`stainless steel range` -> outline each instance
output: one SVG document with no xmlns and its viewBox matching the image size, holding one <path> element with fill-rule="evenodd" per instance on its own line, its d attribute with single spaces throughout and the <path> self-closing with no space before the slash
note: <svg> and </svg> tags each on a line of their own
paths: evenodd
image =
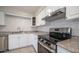
<svg viewBox="0 0 79 59">
<path fill-rule="evenodd" d="M 40 49 L 38 50 L 39 52 L 43 52 L 44 51 L 45 53 L 45 51 L 44 50 L 47 49 L 46 51 L 51 52 L 57 52 L 57 44 L 56 46 L 57 42 L 58 42 L 68 39 L 70 39 L 72 36 L 72 29 L 67 27 L 68 28 L 50 28 L 49 33 L 49 34 L 44 35 L 40 36 L 39 41 L 40 46 L 42 45 L 43 46 L 41 47 L 37 47 Z M 42 47 L 45 48 L 41 51 L 41 49 Z M 49 49 L 46 48 L 47 46 Z"/>
</svg>

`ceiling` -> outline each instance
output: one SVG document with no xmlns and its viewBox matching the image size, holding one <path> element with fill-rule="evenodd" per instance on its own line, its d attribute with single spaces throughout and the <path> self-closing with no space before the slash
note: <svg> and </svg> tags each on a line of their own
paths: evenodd
<svg viewBox="0 0 79 59">
<path fill-rule="evenodd" d="M 13 9 L 27 13 L 32 14 L 36 14 L 37 11 L 41 8 L 46 7 L 44 6 L 0 6 L 0 7 L 9 9 Z"/>
</svg>

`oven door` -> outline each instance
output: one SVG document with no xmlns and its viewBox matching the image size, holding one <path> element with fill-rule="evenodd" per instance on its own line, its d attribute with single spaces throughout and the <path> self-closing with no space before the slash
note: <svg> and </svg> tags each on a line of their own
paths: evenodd
<svg viewBox="0 0 79 59">
<path fill-rule="evenodd" d="M 38 53 L 52 53 L 44 47 L 39 43 L 38 44 Z"/>
</svg>

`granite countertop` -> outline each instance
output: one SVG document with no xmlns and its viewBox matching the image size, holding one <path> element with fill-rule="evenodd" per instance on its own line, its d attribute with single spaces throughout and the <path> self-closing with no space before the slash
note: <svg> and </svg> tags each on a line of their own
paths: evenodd
<svg viewBox="0 0 79 59">
<path fill-rule="evenodd" d="M 0 36 L 8 35 L 13 34 L 34 34 L 39 35 L 50 34 L 48 32 L 38 31 L 39 32 L 29 31 L 24 31 L 20 32 L 0 32 Z"/>
<path fill-rule="evenodd" d="M 75 53 L 79 53 L 79 37 L 72 37 L 71 39 L 65 40 L 57 43 L 57 45 L 68 50 L 69 51 Z"/>
</svg>

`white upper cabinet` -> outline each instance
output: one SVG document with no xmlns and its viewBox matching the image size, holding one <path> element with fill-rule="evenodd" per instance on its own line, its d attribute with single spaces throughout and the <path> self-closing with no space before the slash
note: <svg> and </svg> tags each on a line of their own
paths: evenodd
<svg viewBox="0 0 79 59">
<path fill-rule="evenodd" d="M 41 11 L 36 17 L 36 26 L 44 25 L 45 23 L 45 21 L 41 19 L 44 17 L 45 17 L 46 13 L 45 9 Z"/>
<path fill-rule="evenodd" d="M 0 11 L 0 25 L 5 25 L 5 16 L 4 12 Z"/>
<path fill-rule="evenodd" d="M 63 8 L 65 6 L 49 6 L 47 7 L 40 12 L 36 17 L 36 26 L 46 25 L 44 24 L 46 24 L 45 20 L 41 20 L 50 13 L 47 12 L 49 11 L 48 10 L 52 12 L 53 12 L 60 8 Z"/>
<path fill-rule="evenodd" d="M 66 7 L 64 6 L 49 6 L 47 7 L 40 12 L 36 17 L 36 26 L 46 25 L 44 24 L 46 24 L 45 20 L 41 20 L 46 16 L 51 14 L 50 13 L 55 11 L 61 8 Z M 79 18 L 79 6 L 67 6 L 66 9 L 66 16 L 67 18 L 65 19 L 70 19 Z"/>
<path fill-rule="evenodd" d="M 79 6 L 70 6 L 66 7 L 66 15 L 67 19 L 79 18 Z"/>
</svg>

